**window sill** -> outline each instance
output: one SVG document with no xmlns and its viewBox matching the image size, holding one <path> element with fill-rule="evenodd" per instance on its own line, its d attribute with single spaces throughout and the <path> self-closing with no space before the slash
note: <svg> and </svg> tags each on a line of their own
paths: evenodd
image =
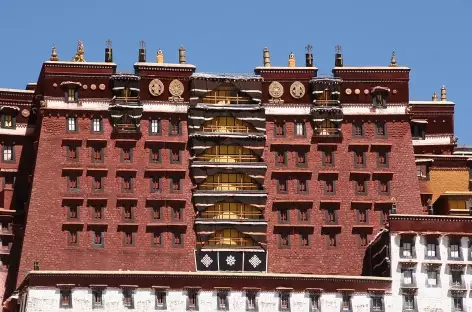
<svg viewBox="0 0 472 312">
<path fill-rule="evenodd" d="M 274 227 L 285 228 L 313 228 L 315 227 L 314 224 L 301 223 L 297 224 L 297 223 L 292 224 L 284 223 L 278 223 L 274 225 Z"/>
<path fill-rule="evenodd" d="M 341 229 L 342 227 L 342 225 L 338 224 L 323 224 L 322 227 L 324 229 Z"/>
</svg>

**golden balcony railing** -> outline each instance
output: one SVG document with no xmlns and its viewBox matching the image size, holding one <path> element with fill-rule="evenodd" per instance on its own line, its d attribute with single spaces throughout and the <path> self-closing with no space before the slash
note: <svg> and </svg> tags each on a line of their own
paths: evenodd
<svg viewBox="0 0 472 312">
<path fill-rule="evenodd" d="M 254 242 L 252 239 L 248 238 L 222 238 L 216 237 L 218 238 L 211 238 L 208 240 L 206 245 L 209 246 L 230 247 L 246 247 L 255 246 Z"/>
<path fill-rule="evenodd" d="M 201 213 L 201 218 L 207 219 L 230 220 L 259 219 L 263 219 L 263 212 L 260 210 L 250 205 L 246 204 L 232 202 L 221 202 L 211 206 Z"/>
<path fill-rule="evenodd" d="M 206 125 L 208 126 L 204 126 L 200 129 L 204 132 L 221 133 L 246 133 L 253 132 L 249 127 L 241 126 L 235 125 L 237 126 L 226 126 L 210 125 Z"/>
<path fill-rule="evenodd" d="M 339 101 L 337 100 L 316 100 L 315 103 L 316 106 L 337 106 L 339 105 Z"/>
<path fill-rule="evenodd" d="M 228 163 L 249 162 L 258 162 L 259 160 L 256 156 L 252 155 L 221 155 L 209 154 L 205 154 L 195 158 L 195 161 L 211 162 L 224 163 Z"/>
<path fill-rule="evenodd" d="M 247 97 L 237 96 L 239 95 L 233 96 L 228 96 L 224 95 L 220 96 L 214 95 L 212 96 L 207 96 L 203 99 L 203 103 L 208 104 L 218 105 L 233 104 L 247 104 L 251 102 L 251 99 Z"/>
<path fill-rule="evenodd" d="M 337 128 L 317 128 L 319 129 L 314 129 L 313 135 L 315 136 L 322 137 L 324 136 L 329 137 L 340 137 L 341 135 L 341 131 Z"/>
<path fill-rule="evenodd" d="M 247 182 L 229 182 L 227 183 L 223 182 L 217 183 L 219 182 L 204 182 L 198 186 L 199 191 L 200 190 L 204 190 L 223 191 L 231 191 L 252 190 L 259 190 L 260 188 L 259 186 L 253 183 Z"/>
<path fill-rule="evenodd" d="M 135 97 L 130 96 L 128 97 L 115 97 L 114 99 L 115 103 L 116 101 L 125 102 L 138 102 L 139 98 L 137 96 Z"/>
<path fill-rule="evenodd" d="M 206 210 L 201 216 L 205 219 L 228 220 L 243 220 L 248 219 L 257 220 L 262 219 L 264 218 L 262 212 L 244 212 L 246 211 L 241 212 L 223 211 L 223 212 L 219 210 Z"/>
</svg>

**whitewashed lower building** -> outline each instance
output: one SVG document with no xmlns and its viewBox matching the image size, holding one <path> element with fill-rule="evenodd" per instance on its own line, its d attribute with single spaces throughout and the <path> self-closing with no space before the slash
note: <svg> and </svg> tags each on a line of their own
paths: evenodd
<svg viewBox="0 0 472 312">
<path fill-rule="evenodd" d="M 472 278 L 471 271 L 472 217 L 457 216 L 391 215 L 390 220 L 392 295 L 392 300 L 396 306 L 401 307 L 398 311 L 426 311 L 430 312 L 457 311 L 472 311 L 472 299 L 469 294 L 471 287 Z"/>
<path fill-rule="evenodd" d="M 20 312 L 87 311 L 176 311 L 200 311 L 204 312 L 217 311 L 226 311 L 243 312 L 247 311 L 268 312 L 278 311 L 321 312 L 334 312 L 347 311 L 358 312 L 381 311 L 397 312 L 393 298 L 387 293 L 391 282 L 390 278 L 370 277 L 324 276 L 288 274 L 254 273 L 212 273 L 132 272 L 56 272 L 34 271 L 27 276 L 18 293 L 18 303 Z M 133 282 L 133 284 L 117 285 L 121 281 Z"/>
</svg>

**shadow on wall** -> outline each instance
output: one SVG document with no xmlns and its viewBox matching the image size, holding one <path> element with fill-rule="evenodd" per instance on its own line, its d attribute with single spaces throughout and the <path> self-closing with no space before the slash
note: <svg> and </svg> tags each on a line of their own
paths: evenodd
<svg viewBox="0 0 472 312">
<path fill-rule="evenodd" d="M 388 229 L 383 229 L 378 233 L 366 248 L 363 261 L 362 276 L 390 277 L 390 261 L 389 257 L 390 243 L 390 235 Z"/>
</svg>

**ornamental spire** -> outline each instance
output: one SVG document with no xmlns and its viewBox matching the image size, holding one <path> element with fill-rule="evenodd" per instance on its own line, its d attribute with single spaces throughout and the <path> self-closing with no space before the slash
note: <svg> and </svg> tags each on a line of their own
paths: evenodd
<svg viewBox="0 0 472 312">
<path fill-rule="evenodd" d="M 160 64 L 164 63 L 164 58 L 163 51 L 160 49 L 158 49 L 156 57 L 156 62 Z"/>
<path fill-rule="evenodd" d="M 288 67 L 296 67 L 296 63 L 295 56 L 293 52 L 292 51 L 289 55 L 288 63 Z"/>
<path fill-rule="evenodd" d="M 55 44 L 53 44 L 52 49 L 50 60 L 51 61 L 59 61 L 58 55 L 57 54 L 57 50 Z"/>
<path fill-rule="evenodd" d="M 391 57 L 391 62 L 389 66 L 391 67 L 395 67 L 399 66 L 397 64 L 396 55 L 395 51 L 393 51 Z"/>
<path fill-rule="evenodd" d="M 447 101 L 447 90 L 444 84 L 441 89 L 441 96 L 440 100 L 443 101 Z"/>
<path fill-rule="evenodd" d="M 266 46 L 263 51 L 263 59 L 264 67 L 269 67 L 271 66 L 270 59 L 270 52 L 268 48 Z"/>
<path fill-rule="evenodd" d="M 186 50 L 182 45 L 179 49 L 179 64 L 186 64 Z"/>
<path fill-rule="evenodd" d="M 84 56 L 85 52 L 84 51 L 84 47 L 82 41 L 79 40 L 78 43 L 76 55 L 72 58 L 73 63 L 74 62 L 86 62 Z"/>
<path fill-rule="evenodd" d="M 432 97 L 432 101 L 438 101 L 438 99 L 437 92 L 434 92 Z"/>
</svg>

